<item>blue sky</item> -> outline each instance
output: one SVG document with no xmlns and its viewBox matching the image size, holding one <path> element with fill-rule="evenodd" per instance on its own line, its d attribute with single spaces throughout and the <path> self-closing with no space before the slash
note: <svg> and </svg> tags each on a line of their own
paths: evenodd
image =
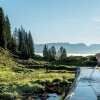
<svg viewBox="0 0 100 100">
<path fill-rule="evenodd" d="M 9 16 L 11 23 L 12 31 L 15 27 L 19 27 L 21 24 L 27 30 L 31 30 L 35 43 L 60 42 L 69 42 L 74 43 L 83 42 L 87 44 L 96 43 L 100 43 L 100 0 L 0 0 L 0 6 L 2 6 L 6 14 Z"/>
</svg>

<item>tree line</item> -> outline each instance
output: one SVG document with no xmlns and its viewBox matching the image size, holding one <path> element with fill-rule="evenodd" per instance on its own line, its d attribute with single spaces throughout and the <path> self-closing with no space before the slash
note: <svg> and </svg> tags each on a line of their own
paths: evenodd
<svg viewBox="0 0 100 100">
<path fill-rule="evenodd" d="M 65 48 L 61 46 L 58 51 L 58 53 L 55 47 L 53 45 L 51 48 L 47 48 L 49 47 L 45 44 L 43 50 L 43 55 L 44 59 L 52 61 L 54 60 L 58 60 L 62 61 L 66 60 L 67 56 L 67 53 Z"/>
<path fill-rule="evenodd" d="M 5 48 L 3 49 L 7 49 L 15 55 L 16 55 L 20 58 L 25 58 L 23 59 L 32 58 L 34 55 L 34 44 L 33 39 L 31 33 L 31 31 L 29 31 L 27 32 L 22 26 L 19 28 L 15 28 L 15 29 L 12 33 L 11 30 L 11 26 L 9 18 L 6 14 L 6 17 L 2 8 L 1 6 L 0 9 L 0 47 Z M 62 47 L 58 50 L 58 53 L 55 47 L 53 46 L 50 48 L 49 49 L 47 45 L 45 45 L 43 51 L 43 53 L 44 59 L 53 61 L 54 60 L 58 59 L 61 60 L 65 60 L 67 55 L 66 54 L 66 49 Z"/>
<path fill-rule="evenodd" d="M 8 49 L 10 51 L 14 54 L 18 55 L 20 57 L 27 58 L 31 58 L 34 54 L 34 44 L 32 36 L 30 31 L 27 32 L 22 26 L 19 28 L 15 28 L 14 32 L 11 32 L 11 25 L 9 19 L 7 15 L 5 16 L 4 12 L 1 6 L 0 8 L 0 47 L 5 48 L 3 49 Z"/>
</svg>

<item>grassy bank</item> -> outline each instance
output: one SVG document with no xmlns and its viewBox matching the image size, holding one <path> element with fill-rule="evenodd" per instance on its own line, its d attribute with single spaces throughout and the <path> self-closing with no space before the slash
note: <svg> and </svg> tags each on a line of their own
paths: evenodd
<svg viewBox="0 0 100 100">
<path fill-rule="evenodd" d="M 11 70 L 13 69 L 7 68 L 0 68 L 0 81 L 1 79 L 0 83 L 4 84 L 13 83 L 22 84 L 26 84 L 32 81 L 40 80 L 44 81 L 43 80 L 53 81 L 55 79 L 61 79 L 61 80 L 65 79 L 69 79 L 74 77 L 74 73 L 72 73 L 68 71 L 65 70 L 61 71 L 52 71 L 54 70 L 50 71 L 49 69 L 49 72 L 46 72 L 45 69 L 35 70 L 34 69 L 32 70 L 22 68 Z M 18 71 L 15 71 L 16 70 Z"/>
<path fill-rule="evenodd" d="M 65 70 L 49 70 L 51 69 L 46 70 L 45 68 L 38 68 L 38 69 L 26 67 L 25 66 L 18 63 L 16 61 L 8 51 L 0 48 L 0 99 L 7 100 L 11 100 L 12 98 L 16 100 L 18 98 L 22 100 L 28 100 L 27 97 L 33 95 L 31 96 L 35 95 L 36 97 L 36 95 L 40 96 L 45 94 L 49 92 L 55 92 L 61 94 L 64 92 L 64 87 L 69 87 L 74 78 L 74 73 L 73 71 Z M 39 63 L 41 66 L 40 62 Z"/>
<path fill-rule="evenodd" d="M 41 69 L 39 70 L 28 70 L 30 69 L 21 70 L 20 72 L 16 72 L 13 70 L 8 68 L 4 69 L 6 68 L 1 68 L 0 71 L 0 84 L 1 92 L 0 94 L 2 99 L 3 96 L 7 98 L 8 97 L 19 97 L 21 99 L 24 97 L 33 95 L 32 96 L 37 94 L 39 97 L 39 94 L 46 93 L 44 92 L 49 93 L 49 92 L 53 93 L 53 92 L 61 94 L 65 92 L 64 87 L 68 87 L 69 89 L 68 84 L 72 85 L 71 84 L 71 79 L 74 80 L 74 73 L 73 73 L 66 71 L 53 71 L 53 70 L 48 73 L 44 71 L 46 70 Z M 59 81 L 59 85 L 57 84 L 55 84 L 57 80 L 58 83 Z M 4 100 L 6 100 L 5 98 Z"/>
</svg>

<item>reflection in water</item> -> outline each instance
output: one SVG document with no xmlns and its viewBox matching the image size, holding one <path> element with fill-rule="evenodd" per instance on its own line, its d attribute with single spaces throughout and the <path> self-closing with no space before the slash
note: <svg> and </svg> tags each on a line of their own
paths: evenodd
<svg viewBox="0 0 100 100">
<path fill-rule="evenodd" d="M 51 94 L 48 94 L 48 96 L 49 96 L 47 100 L 61 100 L 61 96 L 60 96 L 55 93 Z"/>
<path fill-rule="evenodd" d="M 76 83 L 77 85 L 76 86 L 69 97 L 69 98 L 64 99 L 66 100 L 97 100 L 97 96 L 100 95 L 100 70 L 99 72 L 98 68 L 94 67 L 96 68 L 85 67 L 82 67 L 80 70 L 80 74 L 78 78 Z"/>
</svg>

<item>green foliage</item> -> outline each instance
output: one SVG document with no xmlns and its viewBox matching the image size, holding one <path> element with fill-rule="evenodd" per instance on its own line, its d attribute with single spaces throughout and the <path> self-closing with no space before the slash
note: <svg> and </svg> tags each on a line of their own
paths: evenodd
<svg viewBox="0 0 100 100">
<path fill-rule="evenodd" d="M 54 62 L 51 63 L 53 64 L 60 65 L 58 64 L 62 65 L 61 64 L 72 66 L 96 66 L 97 65 L 97 61 L 95 56 L 89 56 L 85 57 L 79 56 L 72 56 L 68 57 L 64 60 L 62 61 L 58 60 Z"/>
<path fill-rule="evenodd" d="M 6 40 L 5 27 L 5 18 L 4 13 L 2 8 L 0 6 L 0 46 L 4 48 L 6 47 Z"/>
<path fill-rule="evenodd" d="M 59 49 L 58 54 L 57 53 L 56 49 L 53 45 L 52 47 L 48 49 L 47 45 L 45 43 L 43 51 L 43 56 L 45 60 L 54 61 L 58 58 L 60 61 L 64 61 L 67 57 L 66 49 L 62 47 Z"/>
<path fill-rule="evenodd" d="M 43 55 L 44 59 L 46 59 L 47 61 L 48 57 L 48 48 L 46 44 L 45 43 L 43 50 Z"/>
<path fill-rule="evenodd" d="M 11 29 L 10 22 L 8 16 L 5 16 L 2 8 L 0 6 L 0 45 L 1 47 L 9 49 L 9 50 L 14 52 L 15 50 L 16 43 L 13 37 L 12 35 L 11 37 Z"/>
<path fill-rule="evenodd" d="M 7 42 L 6 46 L 9 50 L 9 46 L 12 42 L 11 37 L 11 31 L 10 22 L 8 16 L 5 16 L 5 27 L 4 25 L 5 29 L 4 28 L 5 33 L 6 37 L 5 35 L 6 40 L 6 44 Z"/>
<path fill-rule="evenodd" d="M 62 47 L 60 47 L 59 52 L 59 60 L 63 61 L 66 60 L 67 56 L 66 53 L 66 49 Z"/>
<path fill-rule="evenodd" d="M 14 37 L 13 35 L 10 40 L 8 45 L 7 45 L 9 50 L 13 53 L 15 54 L 16 52 L 16 47 L 17 47 L 15 38 Z"/>
<path fill-rule="evenodd" d="M 32 94 L 33 95 L 38 94 L 40 94 L 38 93 L 43 94 L 43 93 L 45 89 L 47 84 L 51 84 L 51 85 L 56 81 L 58 81 L 54 79 L 57 79 L 63 81 L 63 79 L 66 79 L 67 80 L 71 78 L 74 78 L 74 73 L 70 73 L 70 72 L 66 70 L 64 71 L 53 70 L 51 71 L 49 70 L 48 74 L 44 68 L 42 69 L 37 69 L 39 70 L 26 68 L 24 66 L 20 65 L 14 61 L 16 60 L 12 58 L 10 53 L 7 50 L 0 48 L 0 99 L 7 100 L 16 100 L 16 98 L 20 98 L 22 100 L 22 99 L 26 100 L 22 97 L 27 95 L 28 95 L 28 96 Z M 63 88 L 59 88 L 58 91 L 56 86 L 53 88 L 55 92 L 60 93 L 61 93 L 62 89 Z"/>
<path fill-rule="evenodd" d="M 23 58 L 32 58 L 34 54 L 34 46 L 33 41 L 30 30 L 29 33 L 25 31 L 26 30 L 22 27 L 17 30 L 16 28 L 16 32 L 15 30 L 14 35 L 11 35 L 11 29 L 10 22 L 8 16 L 5 16 L 2 8 L 0 6 L 0 45 L 1 47 L 9 49 L 11 52 L 15 54 L 16 53 L 17 55 L 16 50 L 19 50 L 20 53 Z M 18 35 L 17 37 L 19 38 L 16 38 L 16 36 L 17 34 Z"/>
<path fill-rule="evenodd" d="M 8 48 L 9 50 L 9 45 L 11 42 L 11 31 L 10 22 L 8 16 L 5 16 L 4 13 L 3 9 L 0 7 L 0 46 L 4 48 Z"/>
<path fill-rule="evenodd" d="M 50 47 L 52 48 L 49 48 L 48 52 L 48 56 L 49 60 L 53 61 L 54 60 L 56 59 L 56 50 L 54 46 Z"/>
<path fill-rule="evenodd" d="M 28 43 L 29 53 L 29 57 L 32 58 L 34 54 L 34 45 L 31 33 L 29 30 L 28 37 Z"/>
<path fill-rule="evenodd" d="M 29 33 L 25 31 L 25 30 L 21 25 L 21 28 L 17 29 L 15 29 L 14 33 L 17 38 L 15 38 L 17 42 L 17 46 L 16 49 L 18 54 L 20 58 L 25 58 L 23 59 L 32 58 L 34 55 L 34 45 L 33 41 L 30 30 Z"/>
</svg>

